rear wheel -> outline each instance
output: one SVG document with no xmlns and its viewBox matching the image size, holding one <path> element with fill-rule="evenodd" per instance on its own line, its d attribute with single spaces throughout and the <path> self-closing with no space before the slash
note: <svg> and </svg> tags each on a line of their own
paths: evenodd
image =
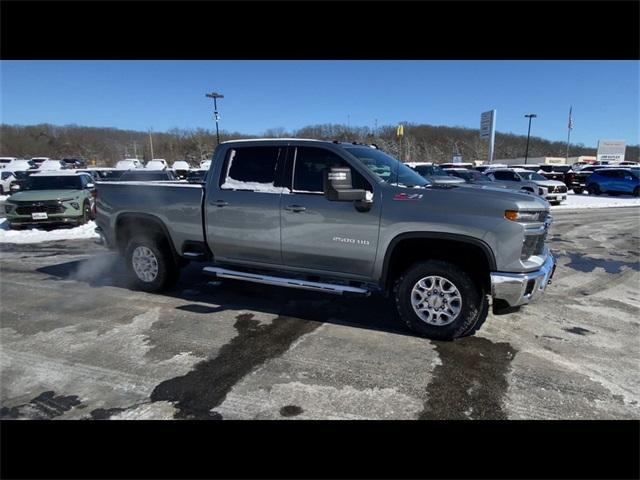
<svg viewBox="0 0 640 480">
<path fill-rule="evenodd" d="M 159 240 L 143 236 L 138 236 L 130 240 L 125 252 L 125 257 L 129 276 L 134 286 L 141 290 L 149 292 L 156 292 L 161 291 L 171 286 L 178 280 L 180 270 L 174 259 L 166 240 Z"/>
<path fill-rule="evenodd" d="M 636 197 L 639 197 L 640 195 L 640 187 L 635 187 L 633 191 L 633 195 Z"/>
<path fill-rule="evenodd" d="M 396 304 L 401 320 L 413 331 L 428 338 L 440 340 L 449 340 L 468 335 L 476 331 L 484 321 L 488 313 L 488 301 L 482 291 L 467 273 L 455 265 L 445 261 L 433 260 L 414 264 L 396 280 L 394 291 Z"/>
<path fill-rule="evenodd" d="M 588 193 L 591 195 L 600 195 L 601 192 L 599 186 L 596 184 L 590 184 L 588 188 Z"/>
</svg>

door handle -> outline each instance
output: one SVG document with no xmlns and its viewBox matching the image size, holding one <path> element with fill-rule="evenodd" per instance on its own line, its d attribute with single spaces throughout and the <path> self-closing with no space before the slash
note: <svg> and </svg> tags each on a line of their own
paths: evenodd
<svg viewBox="0 0 640 480">
<path fill-rule="evenodd" d="M 227 206 L 228 204 L 228 202 L 221 200 L 217 200 L 215 201 L 211 201 L 210 204 L 214 206 L 221 207 Z"/>
<path fill-rule="evenodd" d="M 298 205 L 290 205 L 284 208 L 286 210 L 294 212 L 301 212 L 306 211 L 306 207 Z"/>
</svg>

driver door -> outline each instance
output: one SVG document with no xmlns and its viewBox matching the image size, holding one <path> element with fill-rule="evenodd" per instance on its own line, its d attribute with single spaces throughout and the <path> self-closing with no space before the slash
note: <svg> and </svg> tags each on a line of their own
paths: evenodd
<svg viewBox="0 0 640 480">
<path fill-rule="evenodd" d="M 317 147 L 298 146 L 290 149 L 286 172 L 290 193 L 281 195 L 282 254 L 284 265 L 315 271 L 323 270 L 330 272 L 359 275 L 365 277 L 372 274 L 377 249 L 381 210 L 380 193 L 343 158 L 328 149 Z M 351 167 L 354 188 L 363 188 L 373 194 L 373 203 L 368 211 L 362 212 L 357 210 L 354 202 L 330 201 L 323 194 L 323 172 L 333 167 Z"/>
</svg>

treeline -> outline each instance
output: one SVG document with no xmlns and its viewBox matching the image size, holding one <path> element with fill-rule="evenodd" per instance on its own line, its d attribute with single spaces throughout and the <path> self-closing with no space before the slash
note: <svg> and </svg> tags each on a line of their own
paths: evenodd
<svg viewBox="0 0 640 480">
<path fill-rule="evenodd" d="M 152 132 L 150 137 L 148 132 L 71 125 L 57 126 L 47 124 L 24 126 L 1 124 L 0 129 L 0 155 L 27 158 L 38 156 L 57 158 L 81 156 L 89 160 L 95 159 L 98 165 L 113 165 L 120 159 L 136 156 L 146 161 L 152 158 L 151 147 L 152 141 L 154 158 L 164 158 L 170 163 L 176 160 L 186 160 L 194 165 L 205 159 L 209 159 L 216 144 L 215 132 L 207 129 L 173 129 L 166 132 Z M 271 128 L 260 137 L 271 138 L 291 137 L 375 143 L 383 150 L 405 161 L 433 161 L 439 163 L 451 161 L 454 153 L 462 155 L 463 161 L 486 160 L 488 153 L 488 141 L 479 139 L 479 132 L 475 129 L 406 123 L 404 127 L 404 136 L 400 143 L 396 137 L 396 126 L 383 126 L 375 130 L 365 127 L 353 127 L 337 124 L 312 125 L 290 132 L 282 128 Z M 494 159 L 521 157 L 525 154 L 526 136 L 496 132 Z M 564 157 L 566 153 L 566 143 L 551 141 L 531 136 L 529 147 L 529 157 L 551 156 Z M 588 147 L 581 144 L 571 144 L 569 156 L 596 155 L 596 147 Z M 241 133 L 221 131 L 220 141 L 257 137 Z M 637 144 L 626 148 L 626 159 L 638 161 L 640 148 Z"/>
</svg>

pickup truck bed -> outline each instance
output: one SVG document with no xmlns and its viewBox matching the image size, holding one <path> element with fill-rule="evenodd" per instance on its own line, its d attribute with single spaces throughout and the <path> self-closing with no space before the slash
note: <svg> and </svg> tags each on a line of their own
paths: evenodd
<svg viewBox="0 0 640 480">
<path fill-rule="evenodd" d="M 125 220 L 127 216 L 138 215 L 153 217 L 161 220 L 172 243 L 178 253 L 184 252 L 185 242 L 194 243 L 204 243 L 203 214 L 204 185 L 179 182 L 98 182 L 101 208 L 106 212 L 118 212 L 124 210 L 128 213 L 123 216 L 109 215 L 110 224 L 101 229 L 109 245 L 117 245 L 116 239 L 110 237 L 111 233 L 117 231 L 115 222 Z"/>
</svg>

